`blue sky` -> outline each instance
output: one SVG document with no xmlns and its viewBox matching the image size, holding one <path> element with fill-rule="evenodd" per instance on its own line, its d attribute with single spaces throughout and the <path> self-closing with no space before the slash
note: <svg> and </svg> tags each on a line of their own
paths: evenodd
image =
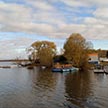
<svg viewBox="0 0 108 108">
<path fill-rule="evenodd" d="M 26 57 L 26 54 L 25 49 L 31 45 L 34 42 L 38 40 L 45 40 L 54 41 L 58 47 L 58 49 L 62 47 L 66 39 L 67 38 L 68 38 L 70 34 L 75 33 L 79 33 L 87 40 L 92 42 L 95 49 L 100 49 L 98 48 L 104 49 L 108 49 L 108 29 L 107 31 L 108 25 L 108 1 L 106 0 L 0 0 L 0 53 L 0 59 L 7 59 L 20 57 L 22 58 Z"/>
</svg>

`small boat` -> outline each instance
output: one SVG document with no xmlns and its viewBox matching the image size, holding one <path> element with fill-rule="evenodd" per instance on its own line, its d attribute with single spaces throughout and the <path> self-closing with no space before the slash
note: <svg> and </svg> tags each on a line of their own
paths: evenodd
<svg viewBox="0 0 108 108">
<path fill-rule="evenodd" d="M 72 69 L 70 70 L 74 72 L 75 71 L 79 71 L 79 68 L 73 67 L 69 69 Z"/>
<path fill-rule="evenodd" d="M 94 71 L 93 69 L 94 73 L 105 73 L 105 70 L 103 69 L 94 69 Z"/>
<path fill-rule="evenodd" d="M 74 72 L 79 71 L 79 68 L 73 67 L 69 67 L 71 68 L 63 68 L 62 71 L 64 72 L 68 71 L 66 72 Z"/>
<path fill-rule="evenodd" d="M 69 68 L 62 68 L 62 72 L 70 72 L 72 70 Z"/>
<path fill-rule="evenodd" d="M 71 67 L 67 68 L 52 68 L 52 72 L 75 72 L 79 70 L 79 68 Z"/>
<path fill-rule="evenodd" d="M 93 70 L 94 73 L 105 73 L 106 72 L 103 66 L 99 65 L 97 65 Z"/>
</svg>

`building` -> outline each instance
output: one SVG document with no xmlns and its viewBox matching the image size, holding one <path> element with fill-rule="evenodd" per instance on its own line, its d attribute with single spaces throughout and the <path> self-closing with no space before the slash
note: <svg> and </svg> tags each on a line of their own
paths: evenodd
<svg viewBox="0 0 108 108">
<path fill-rule="evenodd" d="M 99 64 L 100 62 L 99 63 L 99 58 L 98 53 L 90 53 L 92 54 L 88 54 L 89 59 L 88 60 L 89 63 L 92 64 Z"/>
</svg>

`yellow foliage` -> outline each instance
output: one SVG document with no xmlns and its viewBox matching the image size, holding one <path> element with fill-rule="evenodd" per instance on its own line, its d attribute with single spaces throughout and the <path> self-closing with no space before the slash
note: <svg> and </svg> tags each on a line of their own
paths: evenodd
<svg viewBox="0 0 108 108">
<path fill-rule="evenodd" d="M 83 38 L 80 34 L 76 33 L 75 33 L 71 35 L 69 35 L 71 36 L 67 39 L 65 45 L 64 43 L 64 47 L 65 53 L 64 54 L 68 60 L 73 62 L 73 65 L 78 67 L 81 68 L 82 68 L 82 65 L 83 67 L 86 62 L 87 64 L 87 58 L 88 58 L 87 54 L 88 46 L 86 45 L 88 45 L 85 39 L 86 38 Z"/>
</svg>

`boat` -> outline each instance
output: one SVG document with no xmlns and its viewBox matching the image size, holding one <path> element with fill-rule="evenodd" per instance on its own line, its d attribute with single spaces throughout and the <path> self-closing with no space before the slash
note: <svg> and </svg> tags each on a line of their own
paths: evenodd
<svg viewBox="0 0 108 108">
<path fill-rule="evenodd" d="M 94 73 L 105 73 L 106 72 L 103 66 L 99 65 L 95 66 L 95 68 L 93 70 Z"/>
<path fill-rule="evenodd" d="M 62 68 L 62 72 L 70 72 L 72 70 L 69 68 Z"/>
<path fill-rule="evenodd" d="M 74 72 L 80 70 L 77 68 L 72 66 L 72 64 L 68 63 L 64 64 L 56 63 L 53 65 L 52 71 L 55 72 Z"/>
<path fill-rule="evenodd" d="M 94 69 L 94 71 L 93 69 L 94 73 L 105 73 L 105 70 L 103 69 Z"/>
<path fill-rule="evenodd" d="M 79 71 L 79 68 L 73 67 L 72 66 L 71 71 Z"/>
<path fill-rule="evenodd" d="M 74 72 L 79 71 L 79 68 L 73 67 L 69 67 L 71 68 L 63 68 L 62 70 L 63 72 L 67 71 L 70 72 Z"/>
<path fill-rule="evenodd" d="M 79 68 L 71 67 L 67 68 L 52 68 L 52 72 L 75 72 L 79 70 Z"/>
</svg>

